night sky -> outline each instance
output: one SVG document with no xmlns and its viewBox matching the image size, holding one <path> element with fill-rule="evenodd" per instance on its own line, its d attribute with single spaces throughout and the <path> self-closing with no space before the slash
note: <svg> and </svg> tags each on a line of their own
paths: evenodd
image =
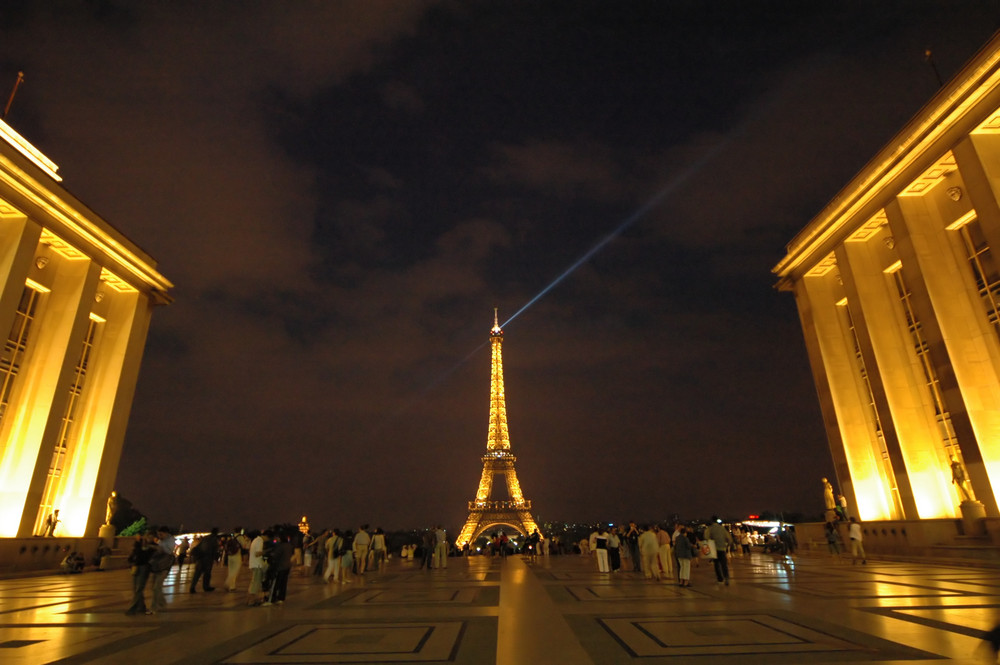
<svg viewBox="0 0 1000 665">
<path fill-rule="evenodd" d="M 939 89 L 934 67 L 946 81 L 991 37 L 1000 17 L 996 2 L 769 2 L 682 0 L 651 2 L 357 1 L 353 2 L 5 2 L 0 10 L 0 93 L 5 101 L 19 70 L 26 74 L 6 121 L 59 164 L 65 187 L 158 260 L 160 271 L 176 284 L 174 304 L 154 311 L 116 489 L 153 521 L 195 527 L 293 523 L 305 513 L 315 526 L 460 527 L 478 484 L 487 437 L 490 365 L 488 337 L 496 305 L 503 324 L 507 418 L 521 486 L 539 521 L 639 520 L 784 511 L 820 515 L 822 477 L 834 473 L 793 298 L 775 290 L 771 269 L 784 255 L 784 246 Z"/>
</svg>

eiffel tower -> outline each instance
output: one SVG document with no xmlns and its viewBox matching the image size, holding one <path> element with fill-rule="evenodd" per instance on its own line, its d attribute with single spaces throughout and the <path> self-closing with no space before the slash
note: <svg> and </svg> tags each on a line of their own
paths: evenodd
<svg viewBox="0 0 1000 665">
<path fill-rule="evenodd" d="M 510 526 L 527 536 L 538 528 L 531 514 L 531 501 L 524 500 L 514 467 L 516 458 L 510 451 L 505 402 L 501 349 L 503 337 L 495 309 L 494 325 L 490 332 L 491 350 L 491 377 L 489 429 L 486 453 L 483 457 L 483 470 L 475 500 L 469 502 L 469 516 L 456 542 L 460 547 L 465 543 L 473 544 L 474 540 L 492 526 Z M 509 500 L 491 500 L 494 477 L 499 474 L 505 476 Z"/>
</svg>

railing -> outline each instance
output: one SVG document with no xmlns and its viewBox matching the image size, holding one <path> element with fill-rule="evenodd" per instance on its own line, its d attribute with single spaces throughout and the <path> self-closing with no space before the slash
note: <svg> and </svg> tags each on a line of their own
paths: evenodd
<svg viewBox="0 0 1000 665">
<path fill-rule="evenodd" d="M 531 510 L 531 504 L 530 500 L 524 500 L 520 501 L 469 501 L 469 511 L 494 511 L 517 510 Z"/>
</svg>

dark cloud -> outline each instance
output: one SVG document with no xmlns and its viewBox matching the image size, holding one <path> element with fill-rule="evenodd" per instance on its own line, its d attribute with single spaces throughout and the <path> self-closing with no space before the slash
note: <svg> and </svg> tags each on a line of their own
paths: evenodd
<svg viewBox="0 0 1000 665">
<path fill-rule="evenodd" d="M 833 474 L 792 298 L 774 291 L 770 272 L 785 244 L 938 88 L 923 49 L 931 47 L 941 76 L 951 75 L 989 37 L 998 13 L 983 3 L 430 2 L 361 0 L 335 3 L 22 3 L 1 13 L 0 78 L 27 73 L 8 121 L 60 164 L 66 186 L 159 260 L 161 271 L 176 283 L 176 303 L 155 311 L 117 488 L 154 518 L 197 525 L 289 521 L 307 513 L 320 523 L 408 526 L 446 520 L 456 529 L 478 480 L 487 430 L 489 363 L 487 337 L 495 305 L 504 321 L 558 280 L 558 284 L 507 325 L 504 351 L 509 422 L 522 485 L 543 518 L 591 519 L 818 509 L 818 478 Z M 606 239 L 591 259 L 566 270 Z"/>
</svg>

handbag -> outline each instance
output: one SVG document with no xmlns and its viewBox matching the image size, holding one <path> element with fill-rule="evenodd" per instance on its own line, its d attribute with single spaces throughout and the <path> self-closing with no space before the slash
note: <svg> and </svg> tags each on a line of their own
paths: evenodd
<svg viewBox="0 0 1000 665">
<path fill-rule="evenodd" d="M 155 573 L 169 570 L 174 563 L 174 555 L 165 551 L 160 550 L 151 557 L 149 563 L 150 571 Z"/>
</svg>

